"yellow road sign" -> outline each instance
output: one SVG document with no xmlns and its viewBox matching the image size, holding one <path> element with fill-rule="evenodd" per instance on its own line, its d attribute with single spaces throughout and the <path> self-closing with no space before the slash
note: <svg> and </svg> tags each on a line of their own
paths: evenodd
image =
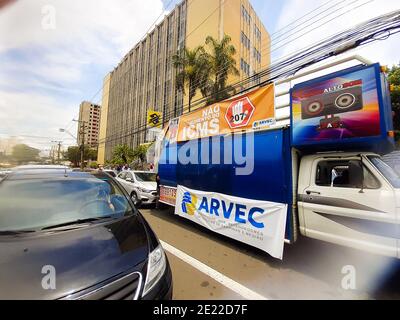
<svg viewBox="0 0 400 320">
<path fill-rule="evenodd" d="M 163 113 L 150 110 L 150 111 L 147 112 L 147 125 L 152 128 L 157 128 L 162 126 L 162 114 Z"/>
</svg>

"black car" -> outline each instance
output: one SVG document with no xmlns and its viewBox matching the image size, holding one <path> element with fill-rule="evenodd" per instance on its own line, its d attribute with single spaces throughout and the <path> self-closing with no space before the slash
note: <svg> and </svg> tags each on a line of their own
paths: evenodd
<svg viewBox="0 0 400 320">
<path fill-rule="evenodd" d="M 14 171 L 0 181 L 0 299 L 35 300 L 39 299 L 114 300 L 120 299 L 131 300 L 166 300 L 172 298 L 172 275 L 167 258 L 156 236 L 124 191 L 112 177 L 102 172 L 74 172 L 65 168 L 53 168 L 33 167 Z"/>
</svg>

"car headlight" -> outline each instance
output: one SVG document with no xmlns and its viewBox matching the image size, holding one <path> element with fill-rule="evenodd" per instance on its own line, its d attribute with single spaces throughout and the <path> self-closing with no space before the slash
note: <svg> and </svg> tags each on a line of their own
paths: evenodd
<svg viewBox="0 0 400 320">
<path fill-rule="evenodd" d="M 143 296 L 147 295 L 159 281 L 163 275 L 165 271 L 167 266 L 165 252 L 160 244 L 155 250 L 150 253 L 148 260 L 147 273 L 146 280 L 143 293 Z"/>
<path fill-rule="evenodd" d="M 147 189 L 141 188 L 140 187 L 138 188 L 140 192 L 147 193 L 151 193 L 152 191 Z"/>
</svg>

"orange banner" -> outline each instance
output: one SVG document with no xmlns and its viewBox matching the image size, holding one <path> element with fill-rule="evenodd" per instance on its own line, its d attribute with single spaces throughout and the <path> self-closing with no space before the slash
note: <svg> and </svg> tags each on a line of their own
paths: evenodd
<svg viewBox="0 0 400 320">
<path fill-rule="evenodd" d="M 261 88 L 239 97 L 221 102 L 195 111 L 189 114 L 184 115 L 179 118 L 179 123 L 176 123 L 178 118 L 174 124 L 177 131 L 172 136 L 179 142 L 226 134 L 239 131 L 246 131 L 263 130 L 268 128 L 275 123 L 274 85 L 271 85 Z"/>
</svg>

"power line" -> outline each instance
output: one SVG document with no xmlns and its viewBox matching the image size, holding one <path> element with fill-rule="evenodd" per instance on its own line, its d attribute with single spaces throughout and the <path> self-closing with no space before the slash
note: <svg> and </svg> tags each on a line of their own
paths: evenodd
<svg viewBox="0 0 400 320">
<path fill-rule="evenodd" d="M 126 131 L 124 132 L 127 132 L 132 129 L 128 128 L 130 129 L 120 130 L 120 132 Z M 341 8 L 337 9 L 332 13 L 334 13 L 344 8 L 342 6 Z M 172 104 L 170 103 L 166 105 L 166 109 L 167 108 L 171 107 Z M 256 73 L 253 77 L 249 77 L 253 79 L 254 79 L 254 76 L 260 75 L 258 74 L 260 73 Z M 347 11 L 347 13 L 352 12 L 350 11 L 355 9 L 356 8 L 352 8 L 352 9 Z M 231 85 L 233 82 L 229 83 L 228 82 L 227 86 Z M 110 137 L 113 137 L 115 136 L 119 133 L 115 133 L 115 134 Z M 198 99 L 202 101 L 199 102 L 204 102 L 204 99 Z M 173 111 L 172 110 L 168 113 L 170 114 L 175 111 Z M 358 0 L 356 1 L 354 1 L 350 4 L 352 4 L 358 1 Z M 242 80 L 244 81 L 249 78 L 246 78 Z M 308 33 L 311 32 L 315 30 L 312 30 L 308 32 Z M 114 84 L 113 88 L 117 85 L 115 84 Z M 127 72 L 131 70 L 129 68 Z M 368 3 L 364 3 L 363 5 L 367 4 Z M 303 36 L 307 33 L 306 33 L 301 36 Z M 196 101 L 193 102 L 196 103 Z M 336 16 L 335 19 L 337 18 Z M 370 0 L 372 1 L 374 0 Z M 167 116 L 166 114 L 165 116 Z"/>
<path fill-rule="evenodd" d="M 400 32 L 400 10 L 392 13 L 376 18 L 358 26 L 357 29 L 354 28 L 343 32 L 332 37 L 324 44 L 316 44 L 306 49 L 296 56 L 291 57 L 286 63 L 294 62 L 299 59 L 303 59 L 303 61 L 301 60 L 297 61 L 298 65 L 295 65 L 288 69 L 285 69 L 279 73 L 270 77 L 270 78 L 261 84 L 265 84 L 278 79 L 289 75 L 295 73 L 301 69 L 315 63 L 319 62 L 328 58 L 344 52 L 361 45 L 370 43 L 372 41 L 376 41 L 375 36 L 384 32 L 388 32 L 389 35 Z M 129 136 L 144 131 L 142 130 L 138 130 L 125 136 L 121 136 L 115 139 L 104 141 L 107 143 L 115 141 L 121 138 Z M 361 37 L 360 32 L 356 32 L 352 35 L 351 31 L 363 30 L 364 37 Z M 304 54 L 305 55 L 309 54 L 314 53 L 308 60 L 304 60 Z M 344 49 L 337 51 L 338 44 L 344 45 Z M 379 22 L 380 18 L 382 23 L 374 28 L 373 23 Z M 315 54 L 319 52 L 324 49 L 324 45 L 327 46 L 327 50 L 322 52 L 318 55 Z M 336 44 L 336 50 L 332 49 L 332 44 Z M 282 63 L 272 66 L 271 69 L 274 67 L 279 67 Z M 253 88 L 248 88 L 242 91 L 245 92 Z M 366 30 L 368 26 L 372 30 Z M 269 72 L 271 71 L 266 70 L 262 72 Z M 390 21 L 382 21 L 385 19 Z M 342 38 L 342 43 L 339 42 Z"/>
<path fill-rule="evenodd" d="M 129 68 L 128 68 L 126 72 L 119 77 L 120 78 L 115 81 L 113 81 L 113 84 L 110 90 L 111 92 L 111 89 L 115 88 L 115 87 L 121 80 L 128 72 L 130 72 L 133 67 L 133 66 Z M 205 24 L 203 23 L 212 16 L 220 6 L 218 6 L 206 19 L 201 22 L 201 24 Z M 172 103 L 167 103 L 169 104 L 164 105 L 164 108 L 170 108 L 172 105 Z M 126 132 L 132 129 L 126 129 L 124 130 L 120 130 Z M 193 32 L 187 35 L 186 38 L 187 39 Z M 313 11 L 317 11 L 318 8 L 310 12 L 309 14 L 313 12 Z M 115 113 L 115 112 L 113 113 L 109 113 L 109 116 Z M 337 8 L 337 10 L 335 12 L 339 10 Z M 115 135 L 114 133 L 113 137 Z M 170 111 L 173 112 L 175 111 Z M 343 2 L 342 0 L 341 2 Z"/>
<path fill-rule="evenodd" d="M 143 39 L 152 28 L 156 25 L 157 21 L 161 18 L 164 13 L 174 1 L 175 0 L 170 0 L 170 1 L 163 10 L 159 17 L 155 20 L 154 21 L 146 32 L 142 38 Z M 70 128 L 74 123 L 73 119 L 77 118 L 80 115 L 78 114 L 69 122 L 68 123 L 65 127 L 66 130 L 69 130 Z M 93 97 L 90 101 L 93 101 L 97 95 L 101 92 L 103 87 L 100 87 L 100 88 Z M 197 0 L 193 0 L 191 1 L 195 1 Z"/>
</svg>

